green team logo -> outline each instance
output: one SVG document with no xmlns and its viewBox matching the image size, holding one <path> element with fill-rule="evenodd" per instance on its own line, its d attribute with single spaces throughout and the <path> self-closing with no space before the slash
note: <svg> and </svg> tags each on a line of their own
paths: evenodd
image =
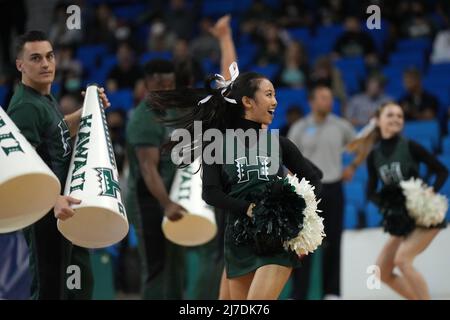
<svg viewBox="0 0 450 320">
<path fill-rule="evenodd" d="M 238 183 L 249 182 L 249 172 L 257 172 L 258 180 L 270 181 L 268 177 L 269 171 L 269 157 L 265 156 L 256 156 L 256 164 L 249 166 L 247 157 L 242 157 L 235 160 L 237 168 L 238 178 Z"/>
<path fill-rule="evenodd" d="M 97 172 L 98 182 L 99 180 L 101 192 L 99 195 L 102 196 L 108 196 L 117 199 L 120 189 L 119 182 L 116 180 L 114 178 L 113 170 L 108 168 L 94 168 Z"/>
</svg>

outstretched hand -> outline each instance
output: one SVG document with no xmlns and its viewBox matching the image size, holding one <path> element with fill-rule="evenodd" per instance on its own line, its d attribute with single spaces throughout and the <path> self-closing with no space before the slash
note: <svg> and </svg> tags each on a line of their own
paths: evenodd
<svg viewBox="0 0 450 320">
<path fill-rule="evenodd" d="M 229 15 L 225 15 L 218 20 L 213 27 L 210 28 L 209 31 L 214 37 L 220 40 L 222 38 L 226 36 L 231 35 L 231 29 L 230 24 L 231 16 Z"/>
</svg>

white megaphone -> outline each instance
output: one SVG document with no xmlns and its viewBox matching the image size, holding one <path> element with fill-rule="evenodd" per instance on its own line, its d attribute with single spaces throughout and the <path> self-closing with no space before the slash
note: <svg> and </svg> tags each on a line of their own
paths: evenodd
<svg viewBox="0 0 450 320">
<path fill-rule="evenodd" d="M 0 108 L 0 233 L 12 232 L 28 226 L 32 224 L 47 214 L 54 205 L 60 193 L 61 187 L 59 180 L 44 162 L 1 107 Z"/>
<path fill-rule="evenodd" d="M 183 206 L 188 212 L 183 218 L 177 221 L 171 221 L 164 216 L 162 228 L 165 237 L 174 243 L 185 246 L 195 246 L 204 244 L 213 239 L 217 232 L 217 228 L 213 208 L 205 203 L 202 198 L 202 181 L 199 166 L 199 161 L 198 159 L 185 168 L 179 168 L 176 173 L 171 189 L 170 196 L 171 200 Z"/>
<path fill-rule="evenodd" d="M 82 114 L 66 183 L 64 194 L 81 200 L 81 204 L 72 206 L 75 212 L 74 216 L 64 221 L 58 219 L 58 230 L 69 240 L 80 247 L 95 248 L 107 247 L 120 241 L 127 235 L 129 227 L 125 209 L 122 198 L 118 180 L 118 175 L 113 148 L 111 142 L 104 112 L 99 96 L 97 86 L 92 85 L 87 88 L 84 101 Z"/>
</svg>

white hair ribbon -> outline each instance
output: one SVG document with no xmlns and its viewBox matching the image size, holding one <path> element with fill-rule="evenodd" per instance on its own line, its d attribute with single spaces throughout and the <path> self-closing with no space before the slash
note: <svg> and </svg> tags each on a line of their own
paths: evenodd
<svg viewBox="0 0 450 320">
<path fill-rule="evenodd" d="M 222 89 L 221 94 L 226 101 L 230 103 L 237 104 L 236 100 L 224 96 L 225 93 L 230 87 L 239 75 L 239 71 L 238 66 L 236 62 L 234 62 L 229 66 L 229 70 L 231 77 L 231 79 L 227 81 L 225 79 L 222 75 L 218 74 L 215 74 L 217 86 L 218 89 Z M 208 95 L 200 101 L 199 100 L 198 105 L 203 104 L 209 101 L 212 96 L 213 95 Z"/>
</svg>

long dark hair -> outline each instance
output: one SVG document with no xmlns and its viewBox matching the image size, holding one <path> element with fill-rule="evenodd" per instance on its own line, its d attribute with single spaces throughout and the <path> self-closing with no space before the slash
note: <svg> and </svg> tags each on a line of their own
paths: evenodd
<svg viewBox="0 0 450 320">
<path fill-rule="evenodd" d="M 194 138 L 194 121 L 202 121 L 202 129 L 207 130 L 213 128 L 220 130 L 222 132 L 229 128 L 233 128 L 236 120 L 244 117 L 244 107 L 241 100 L 245 96 L 253 99 L 256 92 L 262 79 L 266 79 L 266 76 L 253 72 L 241 73 L 232 84 L 231 83 L 222 95 L 223 88 L 213 87 L 217 80 L 221 80 L 216 76 L 211 76 L 205 79 L 205 89 L 194 89 L 186 88 L 168 91 L 155 91 L 150 93 L 148 97 L 148 105 L 159 113 L 161 121 L 167 125 L 175 129 L 182 128 L 187 129 Z M 199 104 L 199 102 L 210 94 L 211 98 L 205 103 Z M 171 149 L 177 144 L 172 142 L 165 146 L 165 149 Z M 177 116 L 170 116 L 168 110 L 177 110 Z M 236 104 L 226 101 L 223 96 L 235 100 Z M 191 154 L 194 147 L 193 141 L 190 146 Z"/>
</svg>

